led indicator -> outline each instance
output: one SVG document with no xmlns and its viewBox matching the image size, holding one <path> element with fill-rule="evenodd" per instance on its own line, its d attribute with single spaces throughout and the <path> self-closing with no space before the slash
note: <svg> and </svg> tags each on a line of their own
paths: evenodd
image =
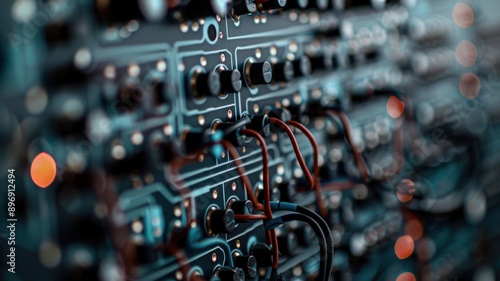
<svg viewBox="0 0 500 281">
<path fill-rule="evenodd" d="M 35 157 L 32 162 L 30 172 L 31 177 L 34 183 L 38 186 L 42 188 L 46 188 L 54 181 L 56 174 L 56 163 L 52 156 L 44 152 L 42 152 Z"/>
</svg>

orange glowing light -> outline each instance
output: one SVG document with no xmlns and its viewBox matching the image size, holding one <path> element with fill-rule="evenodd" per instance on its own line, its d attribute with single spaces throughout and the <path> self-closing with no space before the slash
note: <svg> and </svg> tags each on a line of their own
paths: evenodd
<svg viewBox="0 0 500 281">
<path fill-rule="evenodd" d="M 477 59 L 477 55 L 478 55 L 476 47 L 474 44 L 467 40 L 462 40 L 458 45 L 456 49 L 455 54 L 457 61 L 462 65 L 466 67 L 470 67 L 474 65 L 476 63 Z"/>
<path fill-rule="evenodd" d="M 474 20 L 474 13 L 470 6 L 466 4 L 462 3 L 457 3 L 454 7 L 452 13 L 452 17 L 456 25 L 462 28 L 467 28 L 471 26 L 473 24 Z"/>
<path fill-rule="evenodd" d="M 30 172 L 31 177 L 34 183 L 41 188 L 45 188 L 51 184 L 54 180 L 56 175 L 56 163 L 52 156 L 44 152 L 42 152 L 35 157 L 32 162 Z"/>
<path fill-rule="evenodd" d="M 423 226 L 421 222 L 417 219 L 413 219 L 409 221 L 408 221 L 405 227 L 405 232 L 413 238 L 413 240 L 417 240 L 422 237 L 423 233 Z"/>
<path fill-rule="evenodd" d="M 468 72 L 470 73 L 465 73 L 461 78 L 459 84 L 459 88 L 460 92 L 465 98 L 469 99 L 473 99 L 479 94 L 481 86 L 480 80 L 476 74 L 472 73 Z"/>
<path fill-rule="evenodd" d="M 413 273 L 408 272 L 404 272 L 397 277 L 396 281 L 416 281 L 416 278 Z"/>
<path fill-rule="evenodd" d="M 411 236 L 407 235 L 405 235 L 398 238 L 395 244 L 394 249 L 396 256 L 400 259 L 405 259 L 409 257 L 413 252 L 414 248 L 414 242 Z"/>
<path fill-rule="evenodd" d="M 397 118 L 401 116 L 402 115 L 404 111 L 405 105 L 400 99 L 395 96 L 391 96 L 388 100 L 386 106 L 387 111 L 389 115 L 393 118 Z"/>
</svg>

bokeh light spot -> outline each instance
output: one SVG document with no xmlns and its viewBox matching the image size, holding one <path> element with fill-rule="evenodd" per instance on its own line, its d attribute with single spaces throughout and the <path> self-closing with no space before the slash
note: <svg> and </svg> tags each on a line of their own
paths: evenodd
<svg viewBox="0 0 500 281">
<path fill-rule="evenodd" d="M 401 116 L 402 115 L 404 111 L 405 105 L 400 99 L 395 96 L 391 96 L 388 100 L 386 106 L 387 111 L 389 115 L 393 118 L 397 118 Z"/>
<path fill-rule="evenodd" d="M 32 162 L 30 172 L 31 177 L 34 183 L 41 188 L 45 188 L 51 184 L 54 180 L 56 175 L 56 163 L 53 157 L 46 153 L 42 152 L 35 157 Z"/>
<path fill-rule="evenodd" d="M 458 45 L 456 49 L 455 54 L 457 60 L 462 66 L 469 67 L 473 66 L 476 62 L 477 58 L 477 50 L 475 45 L 469 41 L 467 40 L 462 40 Z"/>
<path fill-rule="evenodd" d="M 469 99 L 473 99 L 479 94 L 481 86 L 480 80 L 476 74 L 472 73 L 465 73 L 461 78 L 459 84 L 459 88 L 460 92 L 465 98 Z"/>
<path fill-rule="evenodd" d="M 404 179 L 398 184 L 396 194 L 399 200 L 404 203 L 409 201 L 414 198 L 413 197 L 415 190 L 414 182 L 408 179 Z"/>
<path fill-rule="evenodd" d="M 405 227 L 405 232 L 413 238 L 413 240 L 417 240 L 422 237 L 423 233 L 423 226 L 421 221 L 417 219 L 412 219 L 408 221 Z"/>
<path fill-rule="evenodd" d="M 456 25 L 462 28 L 467 28 L 471 26 L 473 24 L 474 20 L 474 13 L 470 6 L 466 4 L 462 3 L 457 3 L 454 7 L 452 13 L 452 17 Z"/>
<path fill-rule="evenodd" d="M 411 236 L 407 235 L 405 235 L 398 238 L 395 244 L 394 249 L 396 256 L 400 259 L 405 259 L 409 257 L 413 253 L 414 247 L 414 242 Z"/>
<path fill-rule="evenodd" d="M 434 242 L 430 238 L 424 237 L 423 236 L 417 245 L 416 253 L 418 258 L 423 261 L 427 261 L 431 259 L 434 255 L 436 251 L 436 246 Z"/>
<path fill-rule="evenodd" d="M 404 272 L 397 277 L 396 281 L 416 281 L 416 278 L 413 273 L 409 272 Z"/>
</svg>

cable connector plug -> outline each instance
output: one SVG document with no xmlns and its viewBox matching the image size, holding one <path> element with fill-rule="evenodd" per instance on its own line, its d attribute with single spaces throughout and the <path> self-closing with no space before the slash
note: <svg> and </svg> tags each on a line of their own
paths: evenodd
<svg viewBox="0 0 500 281">
<path fill-rule="evenodd" d="M 279 108 L 272 108 L 268 113 L 269 117 L 278 119 L 283 122 L 285 123 L 292 119 L 292 117 L 291 113 L 287 109 Z M 274 124 L 273 123 L 270 127 L 270 128 L 272 132 L 283 132 L 284 130 L 282 127 Z"/>
<path fill-rule="evenodd" d="M 233 146 L 238 147 L 242 146 L 244 141 L 244 139 L 240 132 L 242 128 L 236 128 L 234 127 L 238 124 L 234 123 L 232 123 L 226 122 L 228 123 L 219 123 L 213 127 L 216 129 L 222 131 L 224 135 L 224 139 L 228 140 Z"/>
<path fill-rule="evenodd" d="M 256 114 L 258 115 L 254 115 L 250 116 L 251 122 L 245 127 L 248 129 L 256 131 L 264 137 L 268 137 L 270 134 L 270 127 L 269 116 L 266 114 Z"/>
</svg>

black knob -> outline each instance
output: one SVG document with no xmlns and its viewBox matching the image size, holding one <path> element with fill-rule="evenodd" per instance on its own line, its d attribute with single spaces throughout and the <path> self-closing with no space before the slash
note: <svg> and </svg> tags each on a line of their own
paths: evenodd
<svg viewBox="0 0 500 281">
<path fill-rule="evenodd" d="M 185 143 L 179 139 L 174 139 L 176 140 L 166 140 L 161 142 L 158 146 L 158 150 L 160 155 L 160 159 L 165 162 L 170 162 L 176 159 L 182 155 L 186 155 L 186 150 Z"/>
<path fill-rule="evenodd" d="M 234 213 L 231 209 L 223 210 L 218 209 L 214 209 L 209 212 L 207 220 L 207 231 L 210 235 L 218 233 L 231 233 L 235 228 L 235 218 Z"/>
<path fill-rule="evenodd" d="M 171 97 L 168 92 L 168 86 L 166 82 L 162 79 L 158 77 L 155 77 L 150 80 L 145 82 L 149 82 L 147 86 L 152 95 L 151 99 L 151 103 L 154 109 L 156 114 L 168 114 L 172 108 L 172 102 Z"/>
<path fill-rule="evenodd" d="M 237 200 L 230 202 L 230 207 L 232 211 L 236 214 L 252 214 L 256 211 L 255 210 L 253 203 L 249 200 L 241 200 L 235 201 Z"/>
<path fill-rule="evenodd" d="M 281 194 L 279 189 L 275 187 L 273 187 L 271 191 L 270 198 L 271 196 L 271 201 L 280 201 Z M 259 189 L 258 191 L 257 198 L 259 202 L 264 202 L 265 197 L 265 193 L 263 189 Z"/>
<path fill-rule="evenodd" d="M 247 85 L 252 88 L 256 85 L 267 84 L 271 82 L 272 78 L 272 70 L 271 65 L 268 61 L 260 62 L 256 62 L 248 61 L 245 71 Z"/>
<path fill-rule="evenodd" d="M 343 0 L 345 8 L 355 7 L 362 6 L 367 6 L 371 5 L 372 0 Z"/>
<path fill-rule="evenodd" d="M 244 255 L 240 256 L 236 256 L 234 259 L 234 263 L 235 267 L 240 268 L 243 270 L 246 277 L 252 279 L 256 277 L 257 269 L 257 262 L 255 257 L 251 255 L 247 256 L 248 255 Z"/>
<path fill-rule="evenodd" d="M 385 4 L 385 1 L 371 0 L 344 0 L 344 5 L 345 9 L 359 7 L 366 6 L 370 6 L 376 9 L 379 9 L 384 8 Z"/>
<path fill-rule="evenodd" d="M 69 42 L 72 37 L 72 31 L 73 25 L 72 27 L 73 22 L 68 19 L 64 19 L 62 20 L 50 22 L 45 26 L 44 31 L 45 36 L 47 43 L 53 45 L 61 43 L 65 43 Z"/>
<path fill-rule="evenodd" d="M 297 237 L 298 242 L 299 244 L 304 246 L 308 246 L 315 242 L 315 235 L 314 231 L 308 224 L 304 224 L 303 226 L 295 230 L 294 231 L 294 232 Z"/>
<path fill-rule="evenodd" d="M 349 51 L 349 53 L 347 55 L 347 64 L 349 67 L 353 67 L 357 66 L 357 65 L 359 61 L 358 59 L 358 55 L 353 51 Z"/>
<path fill-rule="evenodd" d="M 206 144 L 207 142 L 211 141 L 210 136 L 211 136 L 211 132 L 210 130 L 192 129 L 182 134 L 181 139 L 183 143 L 183 147 L 185 151 L 185 153 L 189 154 L 194 153 L 201 150 Z"/>
<path fill-rule="evenodd" d="M 224 70 L 219 73 L 220 77 L 221 91 L 223 93 L 235 93 L 240 91 L 242 87 L 241 74 L 238 70 L 234 69 L 236 70 Z"/>
<path fill-rule="evenodd" d="M 140 264 L 145 264 L 152 263 L 158 260 L 159 256 L 158 250 L 157 249 L 154 245 L 150 244 L 141 244 L 136 246 L 136 256 L 137 254 L 136 261 Z"/>
<path fill-rule="evenodd" d="M 200 1 L 192 0 L 184 7 L 183 12 L 183 17 L 186 18 L 195 20 L 201 18 L 218 15 L 223 17 L 227 11 L 227 1 L 221 0 L 212 0 Z"/>
<path fill-rule="evenodd" d="M 273 81 L 280 82 L 287 82 L 293 79 L 294 75 L 294 67 L 292 63 L 290 61 L 286 60 L 286 61 L 278 63 L 272 65 Z"/>
<path fill-rule="evenodd" d="M 192 88 L 193 96 L 197 98 L 202 98 L 208 95 L 215 96 L 219 94 L 221 87 L 219 74 L 216 72 L 211 72 L 207 73 L 201 72 L 194 72 L 191 82 Z"/>
<path fill-rule="evenodd" d="M 312 72 L 315 72 L 325 70 L 329 68 L 330 64 L 330 63 L 327 58 L 323 55 L 317 55 L 315 56 L 309 56 L 309 58 L 311 62 L 311 66 Z"/>
<path fill-rule="evenodd" d="M 258 265 L 258 267 L 267 267 L 272 265 L 273 263 L 273 258 L 272 260 L 273 255 L 273 251 L 271 250 L 269 246 L 263 243 L 254 244 L 251 250 L 251 255 L 252 255 L 256 258 Z"/>
<path fill-rule="evenodd" d="M 376 49 L 371 48 L 367 50 L 365 50 L 364 55 L 365 62 L 373 62 L 377 60 L 379 58 L 380 54 L 378 50 Z"/>
<path fill-rule="evenodd" d="M 273 108 L 269 111 L 266 113 L 270 116 L 268 117 L 273 117 L 279 119 L 284 122 L 291 120 L 291 114 L 287 109 L 283 108 L 275 108 L 277 107 Z M 278 128 L 282 128 L 279 126 L 273 126 L 271 129 L 274 131 L 282 131 Z"/>
<path fill-rule="evenodd" d="M 246 125 L 247 128 L 258 132 L 263 136 L 266 137 L 270 135 L 270 127 L 269 116 L 266 114 L 258 114 L 250 117 L 251 120 L 250 124 Z"/>
<path fill-rule="evenodd" d="M 141 107 L 141 102 L 144 98 L 144 93 L 143 89 L 136 81 L 132 80 L 126 82 L 121 88 L 118 94 L 118 100 L 119 102 L 115 105 L 118 112 L 122 113 L 127 112 L 131 112 L 136 110 Z"/>
<path fill-rule="evenodd" d="M 268 0 L 268 1 L 261 3 L 259 9 L 261 11 L 266 11 L 270 10 L 279 9 L 285 7 L 287 0 Z"/>
<path fill-rule="evenodd" d="M 319 30 L 318 32 L 322 35 L 329 38 L 338 38 L 341 34 L 340 24 L 336 23 L 330 23 L 330 25 L 320 29 Z"/>
<path fill-rule="evenodd" d="M 167 8 L 166 1 L 160 0 L 110 0 L 108 1 L 96 1 L 96 10 L 100 19 L 108 24 L 123 23 L 133 20 L 143 20 L 153 22 L 157 22 L 163 20 L 167 13 Z"/>
<path fill-rule="evenodd" d="M 244 271 L 240 268 L 237 267 L 235 268 L 224 266 L 219 269 L 218 276 L 219 277 L 221 281 L 245 281 L 245 275 Z"/>
<path fill-rule="evenodd" d="M 286 281 L 288 280 L 287 277 L 284 276 L 283 273 L 277 273 L 276 280 L 277 281 Z"/>
<path fill-rule="evenodd" d="M 286 181 L 284 182 L 283 182 L 278 185 L 278 188 L 280 191 L 281 196 L 280 197 L 281 200 L 287 202 L 292 202 L 293 199 L 297 192 L 296 190 L 296 186 L 295 182 Z"/>
<path fill-rule="evenodd" d="M 308 7 L 309 3 L 309 1 L 313 1 L 311 0 L 288 0 L 285 6 L 286 9 L 305 9 Z"/>
<path fill-rule="evenodd" d="M 278 236 L 278 244 L 280 251 L 281 252 L 285 255 L 291 256 L 295 254 L 297 249 L 298 244 L 298 240 L 296 235 L 292 232 L 289 232 Z"/>
<path fill-rule="evenodd" d="M 257 11 L 257 4 L 253 1 L 255 0 L 234 0 L 233 2 L 233 6 L 232 13 L 233 13 L 237 16 L 239 16 L 253 13 Z"/>
<path fill-rule="evenodd" d="M 294 70 L 295 77 L 299 77 L 311 74 L 312 70 L 312 66 L 309 57 L 305 56 L 298 59 L 293 60 L 292 62 Z"/>
<path fill-rule="evenodd" d="M 159 0 L 129 0 L 130 3 L 130 1 L 139 2 L 139 7 L 142 15 L 147 21 L 154 22 L 158 22 L 164 19 L 166 14 L 167 14 L 167 9 L 168 7 L 165 1 Z M 122 3 L 124 1 L 117 1 Z"/>
<path fill-rule="evenodd" d="M 329 0 L 309 0 L 308 7 L 308 8 L 312 8 L 320 10 L 325 10 L 328 8 L 329 4 Z"/>
<path fill-rule="evenodd" d="M 332 69 L 337 69 L 339 65 L 338 58 L 339 57 L 335 54 L 332 54 L 330 57 L 330 67 L 334 68 Z"/>
</svg>

